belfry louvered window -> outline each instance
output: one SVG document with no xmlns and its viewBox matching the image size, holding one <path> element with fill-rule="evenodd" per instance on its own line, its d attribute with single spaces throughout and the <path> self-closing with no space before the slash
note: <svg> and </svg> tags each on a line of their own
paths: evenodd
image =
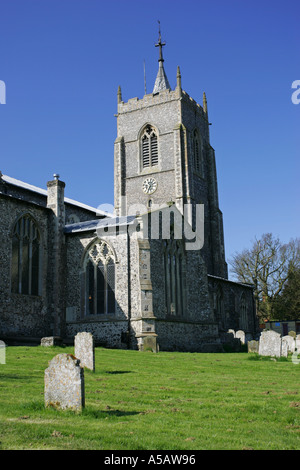
<svg viewBox="0 0 300 470">
<path fill-rule="evenodd" d="M 86 255 L 85 268 L 85 309 L 86 315 L 105 314 L 110 314 L 115 313 L 115 260 L 113 251 L 109 245 L 103 240 L 98 240 L 90 249 Z"/>
<path fill-rule="evenodd" d="M 155 130 L 152 126 L 148 125 L 145 129 L 143 133 L 141 138 L 142 146 L 142 167 L 145 168 L 159 165 L 158 164 L 158 140 L 157 135 Z"/>
<path fill-rule="evenodd" d="M 12 235 L 12 254 L 11 277 L 11 289 L 13 293 L 32 295 L 40 295 L 39 281 L 40 261 L 40 233 L 36 223 L 32 217 L 28 214 L 26 214 L 19 218 L 15 224 Z"/>
</svg>

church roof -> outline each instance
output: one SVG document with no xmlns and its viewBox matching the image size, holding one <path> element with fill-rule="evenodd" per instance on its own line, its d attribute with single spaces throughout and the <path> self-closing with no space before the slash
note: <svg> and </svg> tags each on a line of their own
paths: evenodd
<svg viewBox="0 0 300 470">
<path fill-rule="evenodd" d="M 124 227 L 135 223 L 136 218 L 135 214 L 131 216 L 126 216 L 111 218 L 106 218 L 99 220 L 99 219 L 82 222 L 72 223 L 74 224 L 69 224 L 65 226 L 65 233 L 75 233 L 94 230 L 99 230 L 103 231 L 104 236 L 105 234 L 105 229 L 111 227 Z"/>
<path fill-rule="evenodd" d="M 208 273 L 208 278 L 215 279 L 219 281 L 223 281 L 225 282 L 234 284 L 243 286 L 244 287 L 248 287 L 252 289 L 254 288 L 254 285 L 237 281 L 232 280 L 223 278 L 221 277 L 209 274 Z"/>
<path fill-rule="evenodd" d="M 6 175 L 2 175 L 2 180 L 8 183 L 21 188 L 37 193 L 41 195 L 47 196 L 47 190 L 38 187 L 19 180 L 8 176 Z M 98 215 L 105 215 L 106 217 L 110 217 L 111 215 L 103 211 L 101 211 L 95 208 L 85 204 L 69 198 L 65 197 L 64 199 L 65 203 L 67 203 L 87 210 L 93 212 Z"/>
<path fill-rule="evenodd" d="M 153 94 L 157 93 L 163 90 L 170 89 L 171 89 L 170 85 L 163 66 L 163 62 L 161 60 L 159 63 L 159 68 L 158 72 L 154 86 L 153 90 Z"/>
</svg>

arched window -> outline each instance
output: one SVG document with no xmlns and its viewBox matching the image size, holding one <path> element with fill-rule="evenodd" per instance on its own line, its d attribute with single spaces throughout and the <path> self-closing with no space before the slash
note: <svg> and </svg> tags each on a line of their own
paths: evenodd
<svg viewBox="0 0 300 470">
<path fill-rule="evenodd" d="M 12 254 L 11 277 L 11 289 L 13 293 L 32 295 L 39 295 L 40 293 L 39 281 L 40 261 L 40 232 L 34 219 L 28 214 L 26 214 L 19 218 L 15 224 L 12 235 Z"/>
<path fill-rule="evenodd" d="M 216 293 L 216 313 L 217 321 L 219 321 L 223 326 L 224 322 L 224 304 L 223 291 L 220 285 L 218 285 Z"/>
<path fill-rule="evenodd" d="M 147 125 L 142 133 L 141 140 L 142 168 L 152 167 L 158 165 L 158 141 L 157 134 L 155 130 L 151 125 Z"/>
<path fill-rule="evenodd" d="M 247 304 L 244 292 L 241 296 L 240 303 L 240 328 L 244 330 L 247 330 L 248 326 L 247 306 Z"/>
<path fill-rule="evenodd" d="M 165 287 L 165 300 L 167 312 L 170 315 L 184 315 L 185 300 L 184 279 L 184 254 L 183 245 L 181 240 L 174 240 L 172 234 L 170 240 L 164 240 L 164 265 Z"/>
<path fill-rule="evenodd" d="M 89 249 L 85 257 L 85 311 L 86 315 L 107 314 L 115 313 L 115 258 L 114 253 L 110 246 L 103 240 L 98 240 Z"/>
<path fill-rule="evenodd" d="M 203 169 L 202 150 L 201 143 L 198 134 L 197 130 L 194 130 L 193 135 L 193 139 L 192 143 L 193 147 L 194 170 L 200 174 L 202 177 L 203 175 Z"/>
</svg>

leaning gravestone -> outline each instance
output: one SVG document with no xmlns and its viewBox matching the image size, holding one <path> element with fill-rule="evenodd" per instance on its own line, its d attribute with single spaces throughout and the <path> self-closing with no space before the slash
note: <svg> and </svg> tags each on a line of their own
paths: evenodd
<svg viewBox="0 0 300 470">
<path fill-rule="evenodd" d="M 266 356 L 271 356 L 280 357 L 281 355 L 281 335 L 275 331 L 267 330 L 263 331 L 260 337 L 259 346 L 259 355 Z"/>
<path fill-rule="evenodd" d="M 84 381 L 84 369 L 80 367 L 80 361 L 71 354 L 59 354 L 49 361 L 49 366 L 45 371 L 44 379 L 45 383 L 44 398 L 45 396 L 45 406 L 63 410 L 66 409 L 70 409 L 76 411 L 81 411 L 85 404 Z"/>
<path fill-rule="evenodd" d="M 95 369 L 95 362 L 94 343 L 94 339 L 92 334 L 88 332 L 80 332 L 75 336 L 74 343 L 74 353 L 76 358 L 80 359 L 80 363 L 81 367 L 85 367 L 94 371 Z"/>
</svg>

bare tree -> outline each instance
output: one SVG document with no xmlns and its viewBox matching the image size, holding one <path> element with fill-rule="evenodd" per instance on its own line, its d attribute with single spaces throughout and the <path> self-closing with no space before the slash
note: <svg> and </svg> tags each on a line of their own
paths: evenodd
<svg viewBox="0 0 300 470">
<path fill-rule="evenodd" d="M 285 286 L 288 278 L 291 267 L 298 268 L 300 265 L 300 239 L 295 239 L 286 244 L 282 244 L 278 238 L 274 238 L 270 232 L 262 235 L 261 239 L 256 239 L 253 243 L 252 248 L 243 250 L 241 253 L 236 253 L 230 261 L 231 269 L 238 281 L 253 285 L 257 312 L 258 316 L 262 317 L 271 318 L 272 312 L 272 305 Z"/>
</svg>

